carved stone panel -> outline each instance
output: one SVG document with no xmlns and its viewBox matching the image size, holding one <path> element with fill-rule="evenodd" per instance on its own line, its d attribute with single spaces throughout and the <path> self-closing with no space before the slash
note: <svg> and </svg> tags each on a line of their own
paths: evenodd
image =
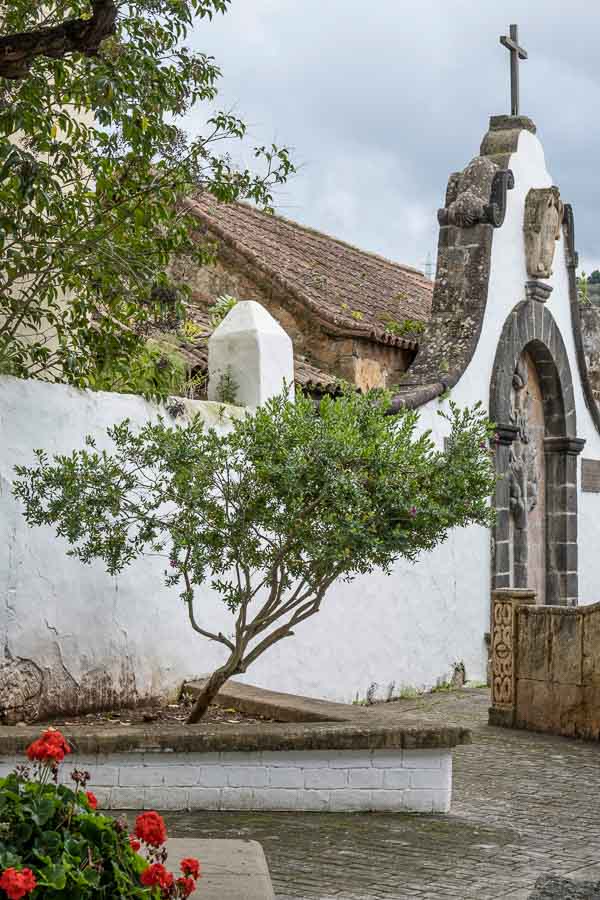
<svg viewBox="0 0 600 900">
<path fill-rule="evenodd" d="M 582 491 L 587 492 L 600 493 L 600 460 L 588 459 L 583 458 L 581 473 Z"/>
<path fill-rule="evenodd" d="M 524 230 L 527 273 L 532 278 L 549 278 L 552 274 L 552 266 L 554 258 L 556 243 L 560 236 L 564 212 L 563 204 L 560 198 L 560 192 L 558 187 L 554 186 L 549 188 L 531 189 L 526 196 Z"/>
<path fill-rule="evenodd" d="M 509 470 L 511 578 L 513 586 L 535 590 L 540 603 L 544 603 L 546 576 L 546 514 L 545 491 L 545 460 L 544 449 L 545 427 L 541 387 L 534 362 L 528 353 L 524 353 L 520 358 L 513 376 L 511 422 L 517 429 L 517 436 L 511 447 Z"/>
</svg>

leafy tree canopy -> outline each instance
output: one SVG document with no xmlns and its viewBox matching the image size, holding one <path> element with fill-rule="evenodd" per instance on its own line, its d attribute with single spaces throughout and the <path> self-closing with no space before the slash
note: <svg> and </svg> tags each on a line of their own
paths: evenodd
<svg viewBox="0 0 600 900">
<path fill-rule="evenodd" d="M 389 395 L 348 393 L 338 400 L 324 398 L 317 414 L 311 400 L 301 397 L 294 403 L 281 396 L 234 424 L 226 434 L 205 428 L 199 417 L 179 428 L 151 422 L 134 434 L 127 420 L 109 430 L 115 452 L 98 451 L 90 438 L 86 449 L 50 459 L 39 450 L 37 467 L 18 467 L 14 493 L 23 501 L 29 525 L 52 524 L 71 546 L 69 553 L 86 564 L 99 557 L 114 574 L 145 553 L 163 554 L 168 564 L 164 574 L 166 585 L 179 585 L 192 628 L 200 635 L 222 645 L 227 659 L 209 680 L 191 718 L 196 721 L 227 678 L 244 670 L 272 644 L 292 634 L 295 627 L 317 611 L 335 579 L 349 580 L 380 567 L 387 573 L 397 557 L 413 560 L 445 539 L 453 527 L 493 521 L 489 501 L 494 482 L 488 444 L 491 429 L 479 407 L 462 411 L 452 406 L 444 450 L 437 449 L 429 433 L 418 433 L 418 413 L 405 409 L 389 417 Z M 210 624 L 213 613 L 197 596 L 203 585 L 211 585 L 232 615 L 231 628 L 227 636 Z"/>
<path fill-rule="evenodd" d="M 190 137 L 182 130 L 181 119 L 195 107 L 215 104 L 220 71 L 211 57 L 185 47 L 193 25 L 225 12 L 230 0 L 49 0 L 43 3 L 14 0 L 0 14 L 0 356 L 1 373 L 63 381 L 82 387 L 110 387 L 113 369 L 122 390 L 126 371 L 140 372 L 145 394 L 164 394 L 172 389 L 174 373 L 170 362 L 144 349 L 148 330 L 180 318 L 185 289 L 173 290 L 167 274 L 170 259 L 183 253 L 202 265 L 210 259 L 210 247 L 193 240 L 194 224 L 181 199 L 196 191 L 207 191 L 223 201 L 246 198 L 268 207 L 273 186 L 284 181 L 293 170 L 287 150 L 275 146 L 256 148 L 257 171 L 238 169 L 219 148 L 223 141 L 245 137 L 245 123 L 225 112 L 212 113 L 202 135 Z"/>
</svg>

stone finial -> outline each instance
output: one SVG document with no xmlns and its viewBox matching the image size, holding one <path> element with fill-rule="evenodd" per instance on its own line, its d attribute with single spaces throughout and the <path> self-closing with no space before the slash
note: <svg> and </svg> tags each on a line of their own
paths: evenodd
<svg viewBox="0 0 600 900">
<path fill-rule="evenodd" d="M 236 304 L 213 333 L 208 342 L 209 356 L 208 366 L 209 370 L 208 399 L 256 408 L 283 391 L 285 382 L 293 393 L 294 374 L 293 348 L 291 339 L 278 323 L 262 305 L 254 301 L 241 301 Z"/>
<path fill-rule="evenodd" d="M 480 156 L 473 159 L 463 172 L 451 174 L 446 195 L 445 207 L 438 211 L 438 221 L 442 227 L 452 225 L 464 228 L 470 228 L 480 223 L 487 223 L 499 228 L 504 222 L 506 210 L 507 191 L 514 187 L 514 178 L 511 171 L 499 169 L 498 165 L 486 157 Z"/>
</svg>

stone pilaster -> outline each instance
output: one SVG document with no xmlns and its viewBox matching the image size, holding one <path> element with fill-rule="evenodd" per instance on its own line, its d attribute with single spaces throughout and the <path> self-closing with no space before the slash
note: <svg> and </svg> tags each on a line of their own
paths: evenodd
<svg viewBox="0 0 600 900">
<path fill-rule="evenodd" d="M 489 724 L 512 728 L 515 718 L 517 679 L 517 665 L 518 643 L 517 637 L 518 619 L 518 609 L 520 605 L 535 605 L 536 595 L 534 591 L 515 588 L 506 588 L 493 591 L 492 596 L 491 668 L 491 706 L 489 712 Z"/>
</svg>

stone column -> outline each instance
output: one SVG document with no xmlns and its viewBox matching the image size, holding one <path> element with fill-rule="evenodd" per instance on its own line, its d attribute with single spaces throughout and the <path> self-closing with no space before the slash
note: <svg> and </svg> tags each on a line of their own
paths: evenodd
<svg viewBox="0 0 600 900">
<path fill-rule="evenodd" d="M 536 605 L 536 595 L 534 591 L 515 588 L 505 588 L 492 591 L 491 673 L 491 706 L 489 712 L 489 724 L 510 727 L 514 725 L 515 716 L 518 663 L 518 606 L 523 605 Z"/>
<path fill-rule="evenodd" d="M 577 514 L 577 458 L 585 443 L 584 439 L 563 437 L 549 437 L 544 441 L 546 462 L 547 488 L 547 573 L 546 604 L 576 606 L 578 602 L 578 537 Z"/>
<path fill-rule="evenodd" d="M 213 333 L 208 343 L 209 355 L 208 399 L 254 408 L 282 392 L 284 384 L 288 386 L 292 399 L 294 394 L 294 365 L 292 341 L 279 324 L 262 305 L 254 301 L 240 301 L 232 309 Z"/>
<path fill-rule="evenodd" d="M 510 424 L 497 425 L 496 432 L 495 457 L 495 467 L 498 478 L 495 497 L 496 522 L 493 531 L 493 556 L 492 589 L 508 588 L 511 582 L 510 525 L 510 501 L 508 476 L 511 446 L 518 433 L 517 427 Z"/>
</svg>

